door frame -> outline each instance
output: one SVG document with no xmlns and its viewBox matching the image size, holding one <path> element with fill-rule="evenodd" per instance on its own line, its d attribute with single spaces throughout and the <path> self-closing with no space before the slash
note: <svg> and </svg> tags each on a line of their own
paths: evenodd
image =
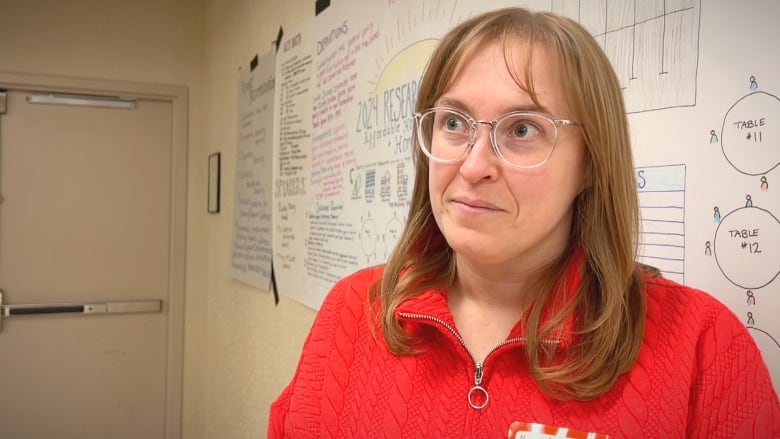
<svg viewBox="0 0 780 439">
<path fill-rule="evenodd" d="M 184 86 L 122 81 L 8 72 L 0 71 L 0 89 L 33 92 L 50 92 L 105 95 L 168 101 L 172 103 L 171 190 L 170 256 L 169 291 L 167 307 L 168 312 L 166 374 L 166 396 L 165 437 L 169 439 L 181 438 L 182 426 L 184 341 L 186 236 L 187 155 L 188 129 L 188 88 Z"/>
</svg>

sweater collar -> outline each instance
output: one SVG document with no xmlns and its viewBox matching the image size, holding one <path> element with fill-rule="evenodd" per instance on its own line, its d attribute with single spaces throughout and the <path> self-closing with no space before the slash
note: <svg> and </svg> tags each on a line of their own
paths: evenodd
<svg viewBox="0 0 780 439">
<path fill-rule="evenodd" d="M 412 334 L 417 333 L 420 325 L 429 325 L 431 321 L 436 320 L 455 328 L 455 322 L 448 305 L 446 288 L 431 288 L 424 291 L 400 304 L 395 311 L 396 319 L 400 321 L 405 330 Z M 567 264 L 563 278 L 556 282 L 543 310 L 541 320 L 542 325 L 563 311 L 567 305 L 574 300 L 581 283 L 581 272 L 584 260 L 584 253 L 581 247 L 576 246 Z M 574 313 L 570 313 L 567 317 L 553 334 L 559 348 L 566 348 L 573 342 L 575 323 Z M 508 334 L 508 338 L 524 337 L 527 330 L 524 320 L 519 320 Z M 411 319 L 400 314 L 428 317 L 425 319 Z"/>
</svg>

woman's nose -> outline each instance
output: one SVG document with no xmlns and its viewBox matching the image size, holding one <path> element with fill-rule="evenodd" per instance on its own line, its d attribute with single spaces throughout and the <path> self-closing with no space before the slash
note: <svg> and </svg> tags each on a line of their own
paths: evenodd
<svg viewBox="0 0 780 439">
<path fill-rule="evenodd" d="M 474 141 L 460 167 L 460 173 L 469 181 L 478 181 L 486 178 L 491 179 L 497 175 L 497 167 L 500 166 L 498 157 L 492 144 L 491 133 L 492 125 L 488 122 L 477 121 L 475 133 Z"/>
</svg>

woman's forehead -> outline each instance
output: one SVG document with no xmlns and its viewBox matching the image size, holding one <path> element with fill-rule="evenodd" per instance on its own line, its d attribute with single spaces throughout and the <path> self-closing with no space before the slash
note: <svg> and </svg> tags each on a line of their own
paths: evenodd
<svg viewBox="0 0 780 439">
<path fill-rule="evenodd" d="M 563 78 L 567 75 L 558 68 L 561 63 L 560 58 L 548 45 L 540 42 L 529 43 L 527 39 L 518 37 L 504 40 L 491 39 L 474 44 L 467 50 L 458 62 L 447 84 L 436 98 L 434 103 L 453 100 L 450 92 L 463 73 L 473 67 L 473 63 L 485 63 L 485 53 L 492 53 L 494 57 L 492 61 L 498 68 L 504 70 L 522 93 L 542 111 L 553 113 L 560 116 L 564 113 L 568 113 L 568 109 Z"/>
</svg>

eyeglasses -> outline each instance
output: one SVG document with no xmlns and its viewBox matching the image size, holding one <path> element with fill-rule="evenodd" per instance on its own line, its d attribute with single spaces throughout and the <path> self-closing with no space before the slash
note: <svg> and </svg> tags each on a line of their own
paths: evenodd
<svg viewBox="0 0 780 439">
<path fill-rule="evenodd" d="M 492 121 L 476 120 L 467 114 L 451 108 L 435 107 L 415 114 L 418 142 L 423 152 L 432 160 L 443 163 L 455 163 L 464 158 L 476 141 L 477 124 L 485 124 L 491 126 L 490 137 L 493 148 L 498 157 L 510 167 L 524 169 L 542 166 L 550 158 L 558 138 L 558 128 L 566 126 L 581 126 L 578 122 L 564 119 L 555 119 L 540 113 L 519 111 L 507 113 Z"/>
</svg>

